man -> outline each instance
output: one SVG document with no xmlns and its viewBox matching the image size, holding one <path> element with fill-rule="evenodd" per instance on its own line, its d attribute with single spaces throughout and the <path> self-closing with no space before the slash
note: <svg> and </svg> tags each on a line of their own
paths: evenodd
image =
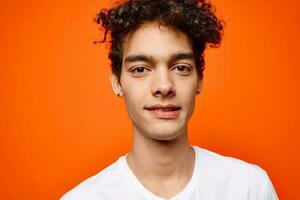
<svg viewBox="0 0 300 200">
<path fill-rule="evenodd" d="M 136 200 L 146 199 L 161 200 L 165 199 L 180 200 L 273 200 L 278 199 L 276 193 L 266 172 L 258 166 L 233 158 L 220 155 L 196 146 L 189 146 L 187 131 L 188 122 L 194 110 L 195 96 L 200 93 L 202 85 L 204 65 L 203 53 L 207 44 L 218 46 L 220 42 L 223 28 L 222 23 L 215 17 L 211 4 L 203 1 L 187 0 L 129 0 L 109 10 L 101 10 L 98 16 L 98 21 L 105 29 L 104 41 L 109 31 L 111 35 L 111 49 L 109 57 L 112 62 L 112 72 L 111 79 L 113 90 L 117 96 L 124 96 L 124 98 L 129 116 L 132 122 L 134 139 L 132 150 L 96 175 L 86 180 L 62 197 L 62 200 Z"/>
</svg>

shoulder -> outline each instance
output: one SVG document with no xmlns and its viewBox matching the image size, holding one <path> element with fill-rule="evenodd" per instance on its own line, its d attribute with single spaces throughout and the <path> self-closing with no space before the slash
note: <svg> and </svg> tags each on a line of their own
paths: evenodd
<svg viewBox="0 0 300 200">
<path fill-rule="evenodd" d="M 202 167 L 206 169 L 214 170 L 223 172 L 227 174 L 238 175 L 246 175 L 253 178 L 257 178 L 259 179 L 265 177 L 266 173 L 266 171 L 259 166 L 255 164 L 250 163 L 237 158 L 222 155 L 212 151 L 203 148 L 197 147 L 196 147 L 199 157 L 201 167 Z"/>
<path fill-rule="evenodd" d="M 202 174 L 205 174 L 206 178 L 211 181 L 211 185 L 216 186 L 225 186 L 228 191 L 232 190 L 233 191 L 237 190 L 243 191 L 248 194 L 253 196 L 254 194 L 256 199 L 260 199 L 265 196 L 274 196 L 274 198 L 267 198 L 270 199 L 276 199 L 276 193 L 266 171 L 258 165 L 247 162 L 237 158 L 226 156 L 198 147 L 196 147 L 199 157 L 199 170 L 202 170 Z"/>
<path fill-rule="evenodd" d="M 60 200 L 80 200 L 84 199 L 88 200 L 101 199 L 101 195 L 103 195 L 103 187 L 106 190 L 115 189 L 113 188 L 117 187 L 120 182 L 120 177 L 122 176 L 122 172 L 120 164 L 122 157 L 120 157 L 117 161 L 113 163 L 95 175 L 92 176 L 88 178 L 83 181 L 78 185 L 63 195 Z"/>
</svg>

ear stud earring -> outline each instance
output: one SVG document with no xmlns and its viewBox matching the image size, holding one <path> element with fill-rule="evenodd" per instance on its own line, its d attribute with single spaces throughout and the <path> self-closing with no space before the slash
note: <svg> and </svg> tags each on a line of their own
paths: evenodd
<svg viewBox="0 0 300 200">
<path fill-rule="evenodd" d="M 117 95 L 119 98 L 121 96 L 121 92 L 118 92 Z"/>
</svg>

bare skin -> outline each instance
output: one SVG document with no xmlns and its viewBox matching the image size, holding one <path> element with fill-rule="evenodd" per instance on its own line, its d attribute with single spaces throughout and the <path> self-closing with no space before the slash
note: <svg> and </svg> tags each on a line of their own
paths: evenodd
<svg viewBox="0 0 300 200">
<path fill-rule="evenodd" d="M 192 45 L 186 35 L 179 31 L 169 27 L 159 27 L 155 22 L 144 24 L 134 32 L 128 35 L 123 44 L 123 59 L 122 70 L 120 80 L 112 73 L 111 79 L 114 92 L 124 97 L 128 113 L 133 125 L 133 131 L 134 141 L 131 151 L 126 158 L 126 160 L 130 168 L 139 181 L 151 192 L 156 195 L 163 198 L 170 198 L 181 192 L 191 179 L 193 173 L 195 161 L 195 154 L 193 148 L 189 145 L 187 133 L 187 125 L 194 109 L 195 96 L 200 89 L 201 83 L 198 79 L 194 57 L 192 57 L 193 51 Z M 177 117 L 171 119 L 167 119 L 156 116 L 144 107 L 159 104 L 163 105 L 172 104 L 181 108 Z"/>
<path fill-rule="evenodd" d="M 193 175 L 195 157 L 194 159 L 194 151 L 188 144 L 186 138 L 186 134 L 181 134 L 182 137 L 171 141 L 157 141 L 149 139 L 150 140 L 145 139 L 141 134 L 135 133 L 135 141 L 132 150 L 127 157 L 127 163 L 135 175 L 144 186 L 150 191 L 158 196 L 168 199 L 179 193 L 187 184 Z"/>
</svg>

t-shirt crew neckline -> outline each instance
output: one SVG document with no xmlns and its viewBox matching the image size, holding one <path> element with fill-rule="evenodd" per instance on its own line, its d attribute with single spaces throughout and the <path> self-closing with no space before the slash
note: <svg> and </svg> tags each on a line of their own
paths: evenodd
<svg viewBox="0 0 300 200">
<path fill-rule="evenodd" d="M 167 200 L 167 199 L 158 196 L 148 190 L 138 179 L 130 168 L 126 160 L 128 153 L 121 157 L 122 170 L 123 169 L 125 170 L 125 174 L 129 180 L 129 184 L 133 184 L 131 185 L 138 190 L 143 195 L 148 199 L 159 200 Z M 191 178 L 189 181 L 181 191 L 174 196 L 168 200 L 178 200 L 185 199 L 191 194 L 197 183 L 195 182 L 198 180 L 199 164 L 199 157 L 198 152 L 196 148 L 198 147 L 194 146 L 190 146 L 194 149 L 195 155 L 195 159 L 193 173 Z"/>
</svg>

